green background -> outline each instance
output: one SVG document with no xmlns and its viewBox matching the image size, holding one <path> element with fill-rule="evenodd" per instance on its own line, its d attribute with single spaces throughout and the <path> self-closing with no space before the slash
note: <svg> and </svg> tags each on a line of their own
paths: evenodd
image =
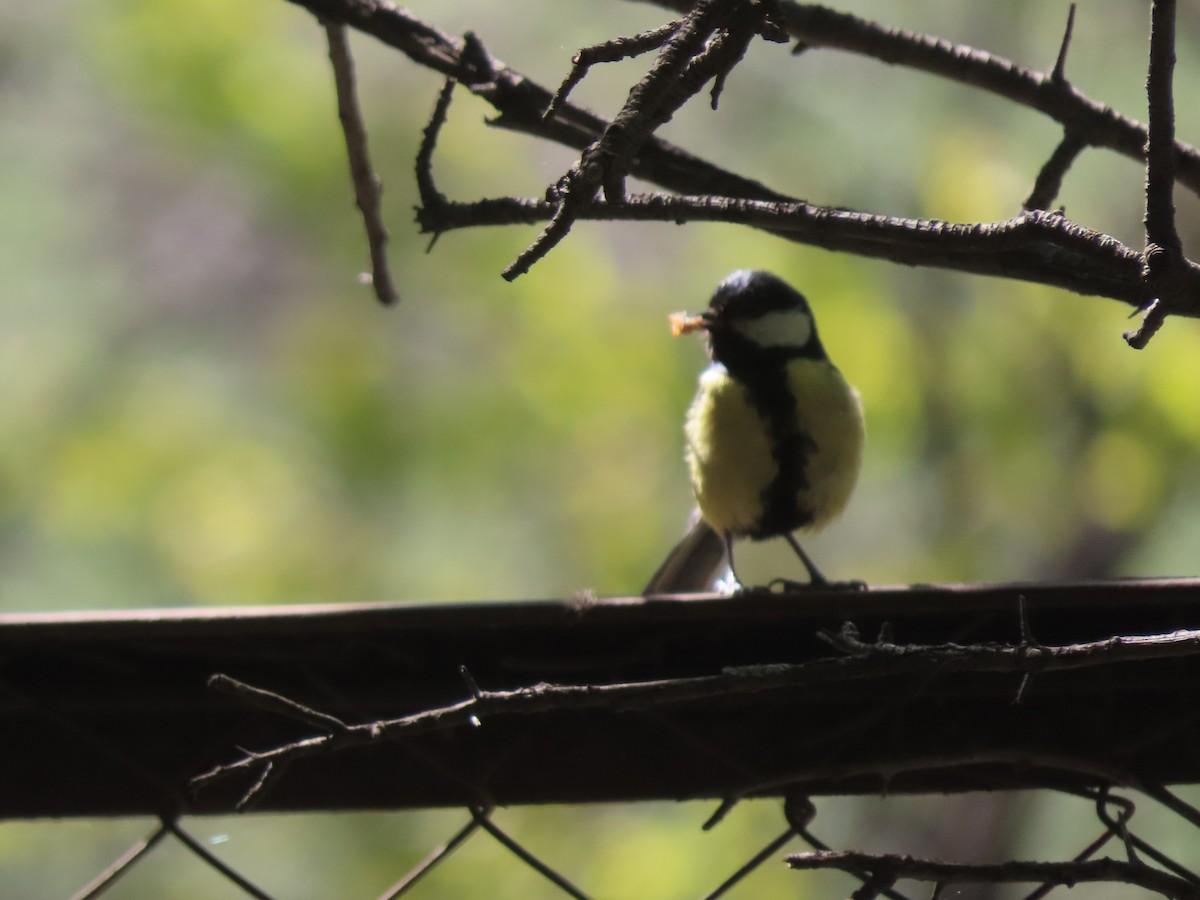
<svg viewBox="0 0 1200 900">
<path fill-rule="evenodd" d="M 401 305 L 386 311 L 358 281 L 367 251 L 352 197 L 321 30 L 305 11 L 278 0 L 115 0 L 0 5 L 0 610 L 9 613 L 155 606 L 538 598 L 636 593 L 682 529 L 690 504 L 679 426 L 704 358 L 699 342 L 671 340 L 666 314 L 703 306 L 715 283 L 735 268 L 770 268 L 810 297 L 827 350 L 864 397 L 870 435 L 860 487 L 844 518 L 805 545 L 829 576 L 883 583 L 1195 575 L 1200 523 L 1200 359 L 1195 322 L 1173 319 L 1142 353 L 1125 346 L 1128 306 L 1036 286 L 880 263 L 808 249 L 735 226 L 585 223 L 513 285 L 498 276 L 537 232 L 515 227 L 445 234 L 431 251 L 414 225 L 413 157 L 441 79 L 367 38 L 352 36 Z M 849 55 L 754 42 L 714 113 L 701 99 L 661 132 L 693 152 L 811 202 L 909 216 L 980 222 L 1013 216 L 1060 135 L 1058 125 L 994 97 Z M 507 811 L 500 819 L 600 897 L 689 897 L 710 889 L 783 826 L 773 804 L 755 804 L 704 836 L 699 806 Z M 463 813 L 196 820 L 190 828 L 265 888 L 286 897 L 364 896 L 381 889 L 463 822 Z M 817 832 L 844 845 L 903 850 L 963 839 L 954 809 L 970 811 L 989 851 L 1071 855 L 1098 829 L 1068 817 L 1066 827 L 1028 826 L 1034 798 L 929 801 L 827 801 Z M 429 2 L 412 10 L 451 35 L 472 28 L 495 56 L 553 88 L 578 47 L 659 24 L 669 16 L 645 4 L 530 0 L 513 4 Z M 486 127 L 487 105 L 459 91 L 434 162 L 440 185 L 453 199 L 541 194 L 573 161 L 571 151 Z M 838 8 L 978 46 L 1038 69 L 1054 63 L 1067 3 L 876 2 Z M 67 896 L 148 827 L 145 822 L 0 824 L 0 875 L 23 896 Z M 1146 5 L 1110 0 L 1081 8 L 1066 74 L 1086 94 L 1143 119 Z M 1075 220 L 1141 246 L 1142 172 L 1135 162 L 1093 149 L 1072 170 L 1058 201 Z M 541 897 L 541 882 L 480 837 L 415 896 Z M 109 896 L 214 897 L 239 895 L 176 847 L 164 849 Z M 1200 17 L 1185 6 L 1179 23 L 1179 137 L 1200 143 L 1193 112 Z M 648 63 L 641 59 L 595 70 L 572 98 L 610 116 Z M 775 862 L 733 897 L 807 891 L 845 882 L 788 873 Z M 799 572 L 789 550 L 764 545 L 740 557 L 748 581 Z M 1184 251 L 1197 245 L 1197 202 L 1177 192 Z"/>
</svg>

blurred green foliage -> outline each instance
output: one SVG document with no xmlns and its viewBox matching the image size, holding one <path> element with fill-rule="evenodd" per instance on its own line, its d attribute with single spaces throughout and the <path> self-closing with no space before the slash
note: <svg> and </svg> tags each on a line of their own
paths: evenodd
<svg viewBox="0 0 1200 900">
<path fill-rule="evenodd" d="M 354 37 L 374 157 L 383 179 L 401 306 L 383 311 L 356 281 L 367 255 L 351 196 L 320 30 L 302 10 L 278 2 L 116 0 L 9 7 L 0 12 L 0 197 L 0 602 L 7 611 L 201 604 L 559 597 L 587 587 L 605 595 L 636 592 L 681 529 L 691 501 L 681 460 L 680 423 L 704 356 L 698 344 L 670 340 L 666 312 L 702 306 L 715 283 L 735 267 L 771 268 L 810 296 L 829 352 L 865 396 L 870 440 L 861 486 L 846 517 L 810 545 L 831 575 L 887 582 L 1193 574 L 1200 535 L 1200 357 L 1195 323 L 1173 320 L 1143 353 L 1125 347 L 1126 307 L 1039 287 L 834 256 L 733 227 L 583 224 L 528 275 L 509 286 L 498 273 L 534 235 L 530 228 L 445 234 L 431 252 L 411 222 L 413 155 L 440 79 L 365 39 Z M 813 202 L 966 221 L 1012 216 L 1059 136 L 1050 122 L 979 93 L 841 54 L 756 44 L 714 112 L 700 102 L 680 113 L 664 135 L 702 155 Z M 619 896 L 673 896 L 701 890 L 737 867 L 738 852 L 682 856 L 668 836 L 703 819 L 703 812 L 664 808 L 649 816 L 511 813 L 555 847 L 583 828 L 596 851 L 580 862 Z M 576 47 L 663 21 L 653 7 L 586 2 L 491 5 L 458 1 L 416 10 L 452 34 L 470 26 L 496 55 L 549 84 L 562 75 Z M 485 127 L 485 105 L 459 95 L 435 163 L 443 187 L 455 197 L 539 193 L 569 165 L 570 153 Z M 342 869 L 380 888 L 397 874 L 398 842 L 411 841 L 413 861 L 454 829 L 451 815 L 358 818 L 261 830 L 250 855 L 279 859 L 284 896 L 333 896 L 310 882 L 296 849 L 324 826 L 356 861 Z M 849 11 L 977 45 L 1037 68 L 1051 65 L 1067 3 L 952 4 L 863 1 Z M 1067 73 L 1081 90 L 1140 117 L 1145 17 L 1142 5 L 1110 2 L 1081 7 Z M 1134 163 L 1092 150 L 1073 171 L 1059 200 L 1076 220 L 1139 243 L 1141 174 Z M 611 115 L 644 61 L 604 66 L 579 88 L 575 99 Z M 1186 99 L 1196 92 L 1198 20 L 1181 12 L 1179 136 L 1200 139 Z M 45 826 L 0 828 L 0 870 L 40 892 L 18 861 Z M 762 545 L 747 551 L 742 574 L 766 578 L 795 566 L 788 551 Z M 1197 247 L 1197 202 L 1178 197 L 1185 247 Z M 112 837 L 107 828 L 74 823 L 72 847 Z M 542 888 L 502 879 L 489 896 L 534 896 Z M 220 887 L 166 889 L 162 874 L 154 896 L 219 896 Z M 448 869 L 438 896 L 460 896 L 465 888 Z M 68 891 L 114 846 L 85 861 Z M 776 871 L 778 890 L 803 881 Z"/>
</svg>

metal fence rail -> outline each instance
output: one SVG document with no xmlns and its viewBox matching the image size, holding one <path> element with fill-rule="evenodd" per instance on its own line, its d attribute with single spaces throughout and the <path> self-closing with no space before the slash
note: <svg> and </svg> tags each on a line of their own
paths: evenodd
<svg viewBox="0 0 1200 900">
<path fill-rule="evenodd" d="M 169 844 L 184 847 L 248 896 L 268 896 L 251 873 L 234 869 L 184 827 L 190 816 L 237 811 L 463 808 L 464 820 L 418 867 L 398 877 L 383 897 L 404 895 L 468 841 L 494 840 L 567 897 L 606 896 L 603 886 L 582 885 L 497 823 L 494 810 L 515 804 L 707 799 L 721 801 L 711 825 L 741 799 L 773 795 L 784 801 L 778 827 L 708 896 L 719 897 L 799 838 L 817 853 L 789 857 L 796 868 L 836 867 L 859 879 L 858 896 L 897 896 L 896 881 L 947 877 L 929 861 L 830 850 L 810 832 L 811 795 L 1041 788 L 1094 803 L 1102 834 L 1079 836 L 1079 855 L 1057 863 L 1071 868 L 958 871 L 962 878 L 1041 879 L 1033 894 L 1089 878 L 1123 881 L 1176 896 L 1200 896 L 1194 860 L 1179 861 L 1130 824 L 1138 792 L 1188 827 L 1200 827 L 1200 814 L 1162 785 L 1200 780 L 1195 690 L 1200 657 L 1200 582 L 1171 581 L 1055 586 L 952 587 L 754 596 L 148 612 L 0 617 L 0 724 L 8 740 L 0 773 L 0 817 L 152 815 L 161 823 L 76 895 L 97 897 Z M 1118 848 L 1124 868 L 1104 868 L 1093 858 L 1105 846 Z"/>
</svg>

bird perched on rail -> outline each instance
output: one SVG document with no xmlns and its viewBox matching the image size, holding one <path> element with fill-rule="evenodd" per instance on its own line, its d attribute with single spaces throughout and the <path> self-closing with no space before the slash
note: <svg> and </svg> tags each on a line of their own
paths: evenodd
<svg viewBox="0 0 1200 900">
<path fill-rule="evenodd" d="M 709 590 L 727 562 L 735 580 L 733 540 L 742 536 L 757 540 L 783 536 L 806 567 L 812 587 L 829 585 L 792 533 L 819 530 L 842 512 L 855 486 L 861 463 L 865 427 L 859 396 L 827 357 L 806 299 L 782 280 L 764 271 L 737 271 L 719 284 L 706 311 L 696 315 L 677 313 L 671 316 L 673 334 L 706 333 L 711 361 L 700 377 L 699 388 L 686 417 L 686 455 L 699 510 L 688 532 L 651 579 L 645 594 Z"/>
</svg>

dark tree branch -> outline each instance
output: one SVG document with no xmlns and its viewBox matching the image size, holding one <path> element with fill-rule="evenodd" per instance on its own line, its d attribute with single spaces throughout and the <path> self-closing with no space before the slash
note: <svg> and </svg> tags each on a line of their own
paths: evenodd
<svg viewBox="0 0 1200 900">
<path fill-rule="evenodd" d="M 646 76 L 614 123 L 565 103 L 549 121 L 542 116 L 552 99 L 550 93 L 488 55 L 478 42 L 459 44 L 398 9 L 370 0 L 293 0 L 321 15 L 338 17 L 404 51 L 419 63 L 449 74 L 501 112 L 493 124 L 568 144 L 583 151 L 580 162 L 544 200 L 508 198 L 455 205 L 427 186 L 433 182 L 431 153 L 423 153 L 418 178 L 426 180 L 418 220 L 431 233 L 477 225 L 549 223 L 541 235 L 505 272 L 515 278 L 567 233 L 575 219 L 717 221 L 752 225 L 794 241 L 916 265 L 929 265 L 1026 280 L 1122 300 L 1140 309 L 1148 305 L 1147 257 L 1058 215 L 1056 225 L 1022 216 L 1010 222 L 975 226 L 896 218 L 814 206 L 713 166 L 649 134 L 707 79 L 718 78 L 745 48 L 721 29 L 718 11 L 736 3 L 668 4 L 690 13 L 660 52 L 660 63 L 674 45 L 695 51 L 699 33 L 713 37 L 683 68 L 683 78 Z M 1126 148 L 1131 134 L 1141 141 L 1146 130 L 1080 95 L 1064 81 L 1059 63 L 1050 74 L 1034 73 L 1000 59 L 923 36 L 887 29 L 818 7 L 784 3 L 778 6 L 793 34 L 800 26 L 810 44 L 869 52 L 886 61 L 912 65 L 1025 102 L 1066 123 L 1065 137 L 1040 174 L 1028 205 L 1047 206 L 1081 145 Z M 686 197 L 624 197 L 625 172 L 659 184 Z M 1175 144 L 1176 175 L 1185 181 L 1199 170 L 1194 149 Z M 1185 260 L 1175 273 L 1181 296 L 1196 296 L 1197 268 Z M 1024 231 L 1038 235 L 1019 250 L 1001 240 L 971 246 L 971 237 L 991 237 Z M 756 32 L 774 38 L 772 19 L 759 17 Z M 1200 310 L 1181 302 L 1170 313 L 1197 316 Z M 1157 303 L 1146 319 L 1165 318 L 1167 310 Z M 672 56 L 661 71 L 677 73 L 679 62 Z M 714 50 L 723 39 L 730 48 L 726 59 Z M 1064 35 L 1058 61 L 1064 60 L 1069 35 Z"/>
<path fill-rule="evenodd" d="M 1132 801 L 1125 797 L 1113 795 L 1108 787 L 1103 787 L 1095 791 L 1097 816 L 1108 830 L 1088 848 L 1096 847 L 1109 836 L 1119 837 L 1124 844 L 1127 857 L 1131 859 L 1144 855 L 1163 868 L 1200 889 L 1200 876 L 1174 860 L 1145 840 L 1132 833 L 1129 828 L 1135 807 Z M 1194 807 L 1183 803 L 1159 785 L 1143 784 L 1142 791 L 1191 824 L 1196 825 L 1196 811 Z M 1115 820 L 1109 811 L 1108 806 L 1117 806 L 1120 812 Z M 1163 795 L 1176 803 L 1163 803 Z M 1079 858 L 1088 858 L 1081 854 Z"/>
<path fill-rule="evenodd" d="M 1060 192 L 1067 171 L 1086 147 L 1086 142 L 1075 132 L 1067 131 L 1058 145 L 1037 176 L 1033 189 L 1022 205 L 1023 210 L 1048 210 Z"/>
<path fill-rule="evenodd" d="M 367 237 L 371 264 L 370 281 L 379 300 L 386 305 L 393 305 L 398 299 L 387 261 L 386 248 L 389 236 L 381 215 L 381 184 L 371 165 L 368 151 L 366 130 L 358 104 L 353 61 L 349 48 L 344 25 L 338 22 L 323 21 L 331 64 L 334 71 L 339 118 L 346 143 L 356 204 L 361 212 Z"/>
<path fill-rule="evenodd" d="M 1176 165 L 1174 146 L 1175 118 L 1173 94 L 1173 77 L 1175 62 L 1175 0 L 1153 0 L 1152 9 L 1149 64 L 1147 82 L 1149 126 L 1145 150 L 1146 158 L 1146 201 L 1145 224 L 1147 245 L 1155 245 L 1169 254 L 1179 255 L 1180 240 L 1176 230 L 1173 194 Z"/>
<path fill-rule="evenodd" d="M 1084 294 L 1110 297 L 1139 308 L 1144 302 L 1143 255 L 1109 236 L 1089 230 L 1060 215 L 1031 210 L 1003 222 L 972 224 L 881 216 L 796 202 L 765 202 L 716 197 L 680 197 L 656 194 L 630 196 L 618 205 L 597 199 L 579 218 L 614 221 L 705 221 L 749 225 L 800 243 L 911 265 L 923 265 L 1047 284 Z M 417 212 L 423 230 L 435 232 L 490 225 L 531 224 L 548 220 L 555 212 L 556 205 L 530 198 L 497 198 L 471 203 L 449 203 Z M 1200 285 L 1200 268 L 1189 263 L 1186 274 L 1192 286 Z"/>
<path fill-rule="evenodd" d="M 1148 134 L 1145 126 L 1072 89 L 1062 90 L 1049 74 L 1038 73 L 1001 58 L 929 36 L 889 28 L 823 7 L 778 0 L 775 8 L 788 33 L 814 48 L 823 47 L 866 55 L 886 63 L 910 67 L 981 89 L 1037 110 L 1064 125 L 1079 129 L 1090 146 L 1105 147 L 1141 162 Z M 559 127 L 541 121 L 553 94 L 492 57 L 489 69 L 462 80 L 466 87 L 494 106 L 501 115 L 498 124 L 582 149 L 602 133 L 608 122 L 577 107 L 564 107 L 555 119 Z M 457 41 L 400 8 L 375 0 L 288 0 L 321 18 L 345 23 L 406 54 L 413 62 L 452 77 L 461 76 L 461 49 Z M 642 170 L 633 172 L 672 191 L 766 198 L 761 192 L 783 197 L 755 182 L 714 168 L 689 169 L 684 181 L 670 183 Z M 1176 174 L 1179 182 L 1200 195 L 1200 150 L 1176 141 Z M 645 0 L 685 14 L 693 8 L 689 0 Z M 744 190 L 730 190 L 720 184 L 699 185 L 704 177 L 733 178 Z M 658 154 L 670 145 L 652 140 L 642 150 L 641 157 L 650 151 Z M 658 175 L 674 169 L 669 152 Z M 697 161 L 691 155 L 670 147 L 689 165 Z"/>
<path fill-rule="evenodd" d="M 766 24 L 767 8 L 750 0 L 699 0 L 664 42 L 649 72 L 632 88 L 625 103 L 597 141 L 583 151 L 581 158 L 558 182 L 551 197 L 556 206 L 549 223 L 533 242 L 501 273 L 510 282 L 526 272 L 568 234 L 574 222 L 592 205 L 602 187 L 607 202 L 618 205 L 625 198 L 625 178 L 632 169 L 632 159 L 655 130 L 670 120 L 676 111 L 710 81 L 715 78 L 714 103 L 724 76 L 740 60 L 752 36 L 761 31 L 771 33 Z"/>
<path fill-rule="evenodd" d="M 1057 58 L 1050 77 L 1052 82 L 1060 85 L 1066 83 L 1065 72 L 1065 65 L 1072 37 L 1076 11 L 1076 3 L 1072 2 L 1069 8 L 1068 18 Z"/>
<path fill-rule="evenodd" d="M 452 78 L 448 78 L 442 88 L 429 122 L 424 130 L 415 165 L 418 194 L 421 204 L 417 209 L 419 218 L 422 210 L 440 209 L 450 203 L 437 187 L 432 172 L 433 156 L 440 131 L 444 124 L 457 82 Z M 423 229 L 432 234 L 428 250 L 432 248 L 442 232 L 438 227 Z"/>
<path fill-rule="evenodd" d="M 931 35 L 891 28 L 816 4 L 801 4 L 786 0 L 778 0 L 779 15 L 789 34 L 808 48 L 835 49 L 870 57 L 886 64 L 912 68 L 991 93 L 1040 112 L 1069 129 L 1080 132 L 1089 146 L 1107 148 L 1139 162 L 1144 159 L 1148 127 L 1081 93 L 1065 81 L 1056 82 L 1052 73 L 1040 73 L 984 51 L 952 43 Z M 1200 195 L 1200 149 L 1177 141 L 1174 145 L 1178 181 Z M 643 0 L 680 13 L 691 8 L 691 0 Z"/>
<path fill-rule="evenodd" d="M 1149 125 L 1146 145 L 1145 230 L 1145 274 L 1150 300 L 1140 327 L 1124 336 L 1134 349 L 1143 349 L 1164 323 L 1167 315 L 1194 308 L 1200 301 L 1184 277 L 1186 264 L 1176 228 L 1173 192 L 1176 175 L 1176 159 L 1172 149 L 1174 145 L 1174 125 L 1173 76 L 1175 61 L 1175 0 L 1155 0 L 1152 4 L 1150 46 L 1147 86 Z"/>
<path fill-rule="evenodd" d="M 313 709 L 277 693 L 253 686 L 224 674 L 217 673 L 209 679 L 209 686 L 215 690 L 237 696 L 261 709 L 290 717 L 330 733 L 344 732 L 347 727 L 346 723 L 336 717 Z"/>
<path fill-rule="evenodd" d="M 653 49 L 661 47 L 680 26 L 680 21 L 672 21 L 660 27 L 628 37 L 620 37 L 608 42 L 581 49 L 573 57 L 571 70 L 556 92 L 544 115 L 547 119 L 552 118 L 577 84 L 581 82 L 593 65 L 631 58 Z"/>
<path fill-rule="evenodd" d="M 944 884 L 1038 882 L 1069 886 L 1082 883 L 1115 882 L 1138 886 L 1170 898 L 1185 900 L 1200 897 L 1200 889 L 1184 880 L 1141 863 L 1107 859 L 1063 862 L 1013 861 L 995 864 L 975 864 L 951 863 L 904 856 L 853 851 L 831 851 L 796 854 L 785 858 L 788 865 L 796 869 L 834 869 L 850 872 L 866 870 L 875 876 L 851 896 L 858 900 L 877 897 L 899 879 L 914 879 Z"/>
</svg>

